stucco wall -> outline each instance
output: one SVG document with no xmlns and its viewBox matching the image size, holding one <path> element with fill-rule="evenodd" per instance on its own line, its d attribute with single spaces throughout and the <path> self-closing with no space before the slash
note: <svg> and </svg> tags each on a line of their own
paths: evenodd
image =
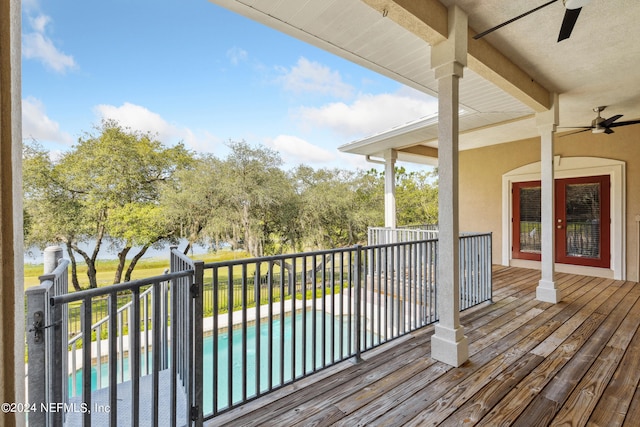
<svg viewBox="0 0 640 427">
<path fill-rule="evenodd" d="M 460 229 L 467 231 L 493 231 L 493 261 L 498 264 L 502 258 L 502 175 L 511 170 L 540 160 L 540 148 L 539 139 L 535 138 L 470 150 L 460 152 Z M 555 138 L 555 154 L 564 157 L 586 156 L 607 158 L 626 162 L 626 265 L 627 279 L 638 281 L 637 260 L 637 227 L 635 219 L 640 213 L 640 125 L 616 128 L 614 134 L 593 134 L 587 132 Z"/>
</svg>

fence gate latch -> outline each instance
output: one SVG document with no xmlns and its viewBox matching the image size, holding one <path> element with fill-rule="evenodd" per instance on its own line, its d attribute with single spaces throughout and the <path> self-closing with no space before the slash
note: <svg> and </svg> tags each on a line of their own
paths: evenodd
<svg viewBox="0 0 640 427">
<path fill-rule="evenodd" d="M 36 311 L 33 315 L 33 321 L 32 328 L 29 329 L 28 332 L 34 332 L 34 342 L 38 343 L 42 342 L 43 338 L 43 333 L 45 329 L 61 324 L 61 321 L 55 322 L 49 325 L 44 326 L 44 313 L 41 311 Z"/>
<path fill-rule="evenodd" d="M 199 417 L 199 406 L 192 406 L 190 409 L 190 417 L 191 421 L 197 421 Z"/>
<path fill-rule="evenodd" d="M 42 340 L 44 327 L 43 328 L 44 318 L 44 313 L 41 311 L 36 311 L 33 315 L 33 324 L 31 329 L 29 329 L 29 332 L 34 332 L 34 342 L 39 344 Z"/>
<path fill-rule="evenodd" d="M 197 298 L 199 295 L 199 287 L 198 283 L 193 283 L 190 287 L 191 298 Z"/>
</svg>

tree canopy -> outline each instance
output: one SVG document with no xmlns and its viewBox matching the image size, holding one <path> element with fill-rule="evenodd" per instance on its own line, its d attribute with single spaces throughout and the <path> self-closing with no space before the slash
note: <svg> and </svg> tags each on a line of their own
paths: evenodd
<svg viewBox="0 0 640 427">
<path fill-rule="evenodd" d="M 224 244 L 236 249 L 243 249 L 255 256 L 344 246 L 366 242 L 367 227 L 383 225 L 384 214 L 384 174 L 373 170 L 314 169 L 304 165 L 285 171 L 280 155 L 274 150 L 240 141 L 229 141 L 227 158 L 190 152 L 182 144 L 166 147 L 152 135 L 124 128 L 114 121 L 103 121 L 94 131 L 85 135 L 67 152 L 55 157 L 33 141 L 24 146 L 25 244 L 43 247 L 53 243 L 65 245 L 72 264 L 72 282 L 76 289 L 81 289 L 81 280 L 77 277 L 75 253 L 87 264 L 89 287 L 96 287 L 96 260 L 105 245 L 117 252 L 119 264 L 113 282 L 128 281 L 138 261 L 150 247 L 183 238 L 191 244 L 200 243 L 216 248 Z M 396 171 L 398 218 L 400 225 L 433 222 L 437 217 L 437 180 L 432 172 L 410 172 L 398 167 Z"/>
<path fill-rule="evenodd" d="M 175 236 L 174 224 L 167 221 L 159 200 L 162 186 L 173 179 L 175 172 L 191 163 L 192 155 L 180 144 L 169 148 L 165 147 L 151 135 L 123 128 L 116 121 L 103 121 L 95 132 L 84 135 L 72 149 L 55 160 L 37 144 L 24 144 L 24 176 L 25 208 L 31 220 L 26 231 L 26 244 L 42 246 L 53 243 L 65 244 L 72 264 L 72 281 L 75 288 L 80 289 L 73 253 L 79 254 L 87 265 L 89 287 L 96 287 L 96 261 L 103 244 L 110 244 L 118 253 L 119 264 L 113 283 L 121 282 L 128 252 L 135 246 L 142 247 L 129 264 L 124 280 L 129 279 L 136 263 L 152 245 Z M 92 242 L 93 249 L 88 251 L 79 247 L 81 242 Z"/>
</svg>

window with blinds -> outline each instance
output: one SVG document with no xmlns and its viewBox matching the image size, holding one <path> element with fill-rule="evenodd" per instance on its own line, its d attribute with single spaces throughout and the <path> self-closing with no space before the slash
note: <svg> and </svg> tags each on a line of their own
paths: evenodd
<svg viewBox="0 0 640 427">
<path fill-rule="evenodd" d="M 565 203 L 566 251 L 565 256 L 579 257 L 600 258 L 600 228 L 601 209 L 600 196 L 600 183 L 586 183 L 584 184 L 569 184 L 565 186 Z"/>
<path fill-rule="evenodd" d="M 512 188 L 513 215 L 512 220 L 512 258 L 534 260 L 540 260 L 541 256 L 541 185 L 539 181 L 513 183 Z"/>
<path fill-rule="evenodd" d="M 519 188 L 519 208 L 519 246 L 520 252 L 537 253 L 539 254 L 541 250 L 541 190 L 540 186 L 532 186 L 530 187 L 523 187 Z"/>
</svg>

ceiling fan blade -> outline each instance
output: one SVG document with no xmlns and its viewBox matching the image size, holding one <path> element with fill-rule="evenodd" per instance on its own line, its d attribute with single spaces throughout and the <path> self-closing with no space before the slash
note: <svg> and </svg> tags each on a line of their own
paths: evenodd
<svg viewBox="0 0 640 427">
<path fill-rule="evenodd" d="M 549 5 L 556 2 L 558 0 L 552 0 L 548 2 L 531 10 L 498 25 L 473 36 L 473 39 L 477 40 L 494 31 L 507 25 L 528 15 Z"/>
<path fill-rule="evenodd" d="M 609 127 L 616 127 L 630 125 L 636 124 L 640 124 L 640 120 L 632 120 L 630 121 L 626 121 L 622 122 L 614 123 L 608 126 Z"/>
<path fill-rule="evenodd" d="M 563 40 L 569 38 L 581 11 L 581 7 L 576 9 L 566 9 L 562 24 L 558 38 L 558 42 Z"/>
<path fill-rule="evenodd" d="M 606 134 L 611 134 L 615 132 L 609 128 L 606 128 L 604 132 Z"/>
<path fill-rule="evenodd" d="M 621 115 L 615 115 L 601 122 L 600 125 L 602 127 L 609 127 L 617 120 L 623 116 Z"/>
</svg>

